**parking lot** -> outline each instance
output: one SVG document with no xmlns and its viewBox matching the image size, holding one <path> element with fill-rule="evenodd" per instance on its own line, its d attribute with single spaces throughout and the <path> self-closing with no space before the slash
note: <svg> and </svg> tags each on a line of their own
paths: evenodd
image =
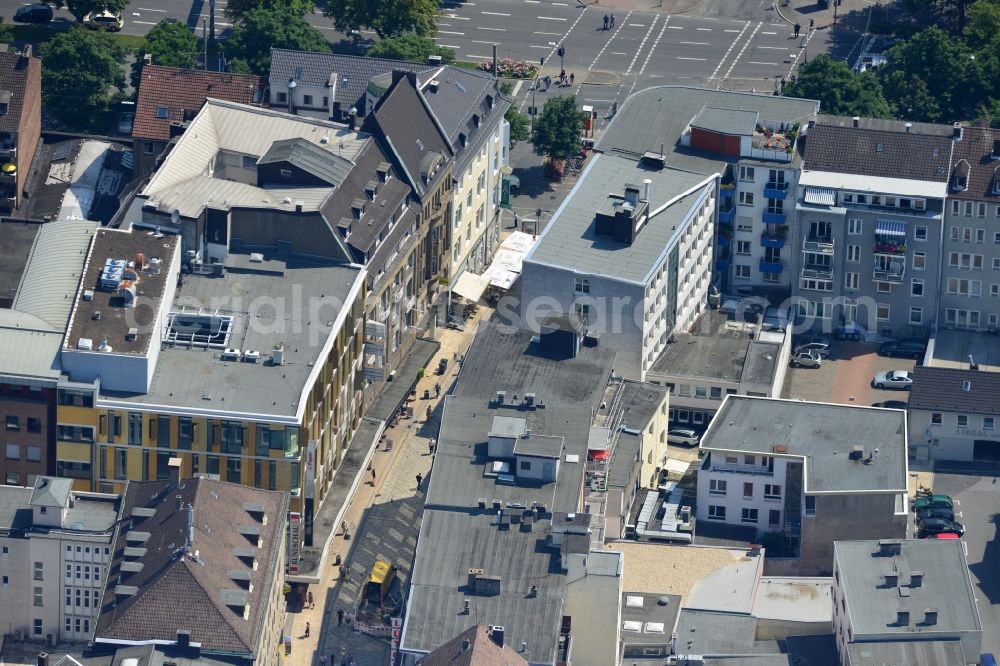
<svg viewBox="0 0 1000 666">
<path fill-rule="evenodd" d="M 877 354 L 878 345 L 864 342 L 833 341 L 831 345 L 832 355 L 823 361 L 820 368 L 789 368 L 781 397 L 813 401 L 865 405 L 891 400 L 907 401 L 908 392 L 900 390 L 879 390 L 870 386 L 875 373 L 893 370 L 913 371 L 915 360 L 883 357 Z"/>
<path fill-rule="evenodd" d="M 982 473 L 974 468 L 958 473 L 935 473 L 933 483 L 933 492 L 951 495 L 956 504 L 956 519 L 966 527 L 963 539 L 966 546 L 968 562 L 974 588 L 976 592 L 983 632 L 982 652 L 1000 653 L 1000 569 L 995 565 L 1000 555 L 1000 543 L 997 539 L 997 521 L 1000 516 L 1000 480 L 995 472 Z"/>
</svg>

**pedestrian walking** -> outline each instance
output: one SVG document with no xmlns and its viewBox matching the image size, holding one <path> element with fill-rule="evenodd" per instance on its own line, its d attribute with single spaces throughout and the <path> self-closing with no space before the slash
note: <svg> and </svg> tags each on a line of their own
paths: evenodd
<svg viewBox="0 0 1000 666">
<path fill-rule="evenodd" d="M 374 467 L 372 467 L 370 471 L 371 471 L 371 482 L 373 486 L 374 487 L 376 483 L 376 472 Z"/>
<path fill-rule="evenodd" d="M 306 622 L 304 637 L 307 638 L 310 636 L 310 631 L 311 627 L 309 622 Z"/>
<path fill-rule="evenodd" d="M 436 439 L 432 437 L 429 441 L 428 445 L 429 449 L 429 455 L 433 455 L 436 443 Z"/>
<path fill-rule="evenodd" d="M 797 22 L 794 26 L 794 38 L 798 38 L 800 34 L 801 29 L 801 25 Z"/>
<path fill-rule="evenodd" d="M 811 18 L 809 20 L 809 29 L 812 30 L 814 29 L 815 24 L 815 20 Z"/>
<path fill-rule="evenodd" d="M 606 13 L 603 17 L 603 28 L 605 31 L 608 30 L 609 26 L 609 17 Z"/>
<path fill-rule="evenodd" d="M 610 28 L 613 29 L 615 25 L 615 17 L 613 13 L 610 16 Z"/>
<path fill-rule="evenodd" d="M 569 78 L 571 87 L 574 83 L 575 77 L 575 74 L 574 73 L 570 73 Z"/>
<path fill-rule="evenodd" d="M 515 212 L 514 217 L 514 219 L 513 226 L 516 230 L 518 226 L 518 216 Z"/>
<path fill-rule="evenodd" d="M 423 479 L 423 476 L 419 473 L 417 473 L 415 478 L 416 478 L 417 489 L 419 489 Z"/>
<path fill-rule="evenodd" d="M 342 626 L 343 624 L 344 616 L 344 612 L 342 608 L 338 608 L 336 615 L 337 615 L 338 627 Z"/>
<path fill-rule="evenodd" d="M 309 609 L 310 608 L 315 608 L 313 595 L 311 591 L 310 591 L 307 596 L 307 601 Z"/>
<path fill-rule="evenodd" d="M 435 388 L 434 386 L 435 392 L 435 398 L 439 397 L 441 388 L 439 383 L 435 383 Z"/>
</svg>

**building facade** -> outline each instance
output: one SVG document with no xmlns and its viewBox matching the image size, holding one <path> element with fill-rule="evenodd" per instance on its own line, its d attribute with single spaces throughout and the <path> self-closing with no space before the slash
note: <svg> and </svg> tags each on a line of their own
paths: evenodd
<svg viewBox="0 0 1000 666">
<path fill-rule="evenodd" d="M 994 463 L 1000 459 L 1000 373 L 967 369 L 918 366 L 914 371 L 914 384 L 908 403 L 910 448 L 918 460 L 947 460 L 969 462 Z"/>
<path fill-rule="evenodd" d="M 0 53 L 0 147 L 0 160 L 5 166 L 0 172 L 0 209 L 10 214 L 21 206 L 30 169 L 40 139 L 41 125 L 41 61 L 33 56 L 32 45 L 26 44 L 19 53 Z"/>
</svg>

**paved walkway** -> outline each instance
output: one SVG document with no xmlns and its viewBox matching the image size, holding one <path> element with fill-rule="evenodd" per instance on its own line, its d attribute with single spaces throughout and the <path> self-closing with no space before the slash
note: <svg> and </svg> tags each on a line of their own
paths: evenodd
<svg viewBox="0 0 1000 666">
<path fill-rule="evenodd" d="M 350 538 L 345 540 L 339 527 L 331 545 L 327 561 L 333 563 L 339 555 L 343 563 L 339 566 L 330 563 L 320 572 L 321 584 L 309 586 L 316 606 L 289 615 L 287 634 L 293 636 L 292 652 L 283 659 L 286 666 L 339 666 L 343 655 L 350 655 L 358 666 L 383 666 L 389 663 L 390 648 L 388 641 L 357 633 L 345 626 L 338 626 L 337 609 L 351 612 L 363 584 L 377 559 L 389 560 L 397 569 L 401 590 L 407 590 L 423 508 L 423 502 L 432 460 L 428 445 L 430 439 L 437 436 L 442 399 L 451 388 L 460 368 L 454 357 L 465 355 L 478 322 L 493 311 L 481 305 L 479 311 L 463 331 L 439 329 L 440 348 L 427 365 L 428 372 L 417 384 L 413 419 L 403 419 L 385 431 L 385 437 L 393 441 L 392 450 L 385 451 L 384 441 L 373 454 L 371 465 L 376 474 L 375 484 L 367 479 L 357 487 L 343 517 L 349 525 Z M 443 377 L 433 373 L 441 357 L 449 358 L 449 370 Z M 433 396 L 436 382 L 441 385 L 440 397 L 422 400 L 425 389 Z M 418 472 L 424 478 L 419 489 L 415 483 Z M 432 410 L 430 421 L 426 419 L 426 407 Z M 310 627 L 310 637 L 304 637 L 307 622 Z"/>
</svg>

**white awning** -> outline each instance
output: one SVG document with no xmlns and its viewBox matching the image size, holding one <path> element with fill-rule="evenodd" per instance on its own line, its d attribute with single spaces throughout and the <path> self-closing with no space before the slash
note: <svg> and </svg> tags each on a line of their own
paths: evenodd
<svg viewBox="0 0 1000 666">
<path fill-rule="evenodd" d="M 460 296 L 474 302 L 479 300 L 490 283 L 490 278 L 486 275 L 478 275 L 466 270 L 458 279 L 452 287 L 452 292 L 456 293 Z"/>
<path fill-rule="evenodd" d="M 503 289 L 509 289 L 520 275 L 524 258 L 536 241 L 535 236 L 519 231 L 515 231 L 508 236 L 499 247 L 490 265 L 483 274 L 490 278 L 490 284 Z"/>
<path fill-rule="evenodd" d="M 832 206 L 835 204 L 835 192 L 831 189 L 810 187 L 805 189 L 804 202 L 808 204 Z"/>
</svg>

